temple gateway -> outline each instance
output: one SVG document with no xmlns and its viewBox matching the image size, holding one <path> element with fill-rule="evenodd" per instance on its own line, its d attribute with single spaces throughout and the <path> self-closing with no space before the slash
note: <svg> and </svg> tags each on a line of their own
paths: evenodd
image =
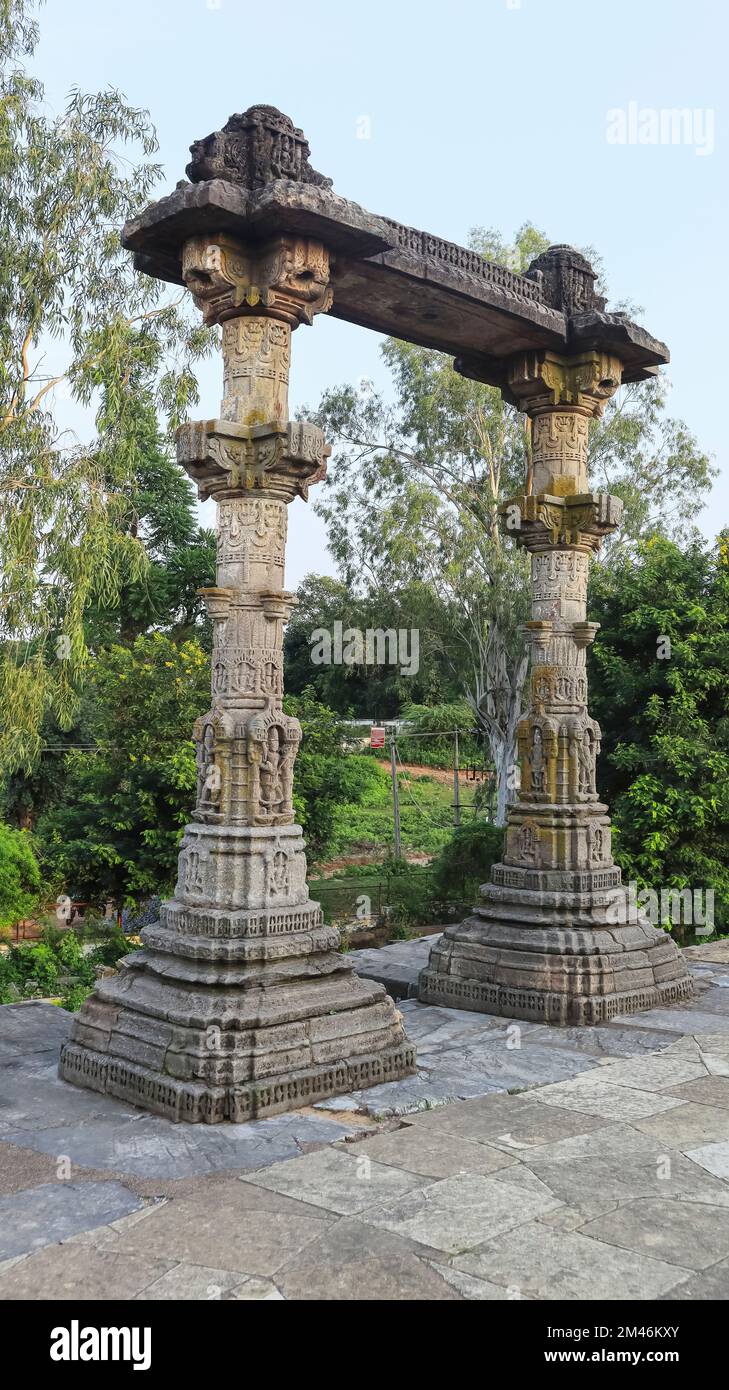
<svg viewBox="0 0 729 1390">
<path fill-rule="evenodd" d="M 622 382 L 643 381 L 669 360 L 666 347 L 622 313 L 607 314 L 588 261 L 568 245 L 553 246 L 519 275 L 460 246 L 367 212 L 333 192 L 330 180 L 312 168 L 304 134 L 276 108 L 256 105 L 192 147 L 187 179 L 125 226 L 122 238 L 140 272 L 187 287 L 206 324 L 221 324 L 224 386 L 219 418 L 183 425 L 177 436 L 178 458 L 204 497 L 217 502 L 217 585 L 204 593 L 214 628 L 211 709 L 194 725 L 198 772 L 196 805 L 182 839 L 176 892 L 115 976 L 101 981 L 79 1013 L 61 1055 L 60 1076 L 180 1121 L 241 1122 L 403 1077 L 416 1067 L 397 1009 L 381 985 L 359 978 L 308 893 L 302 829 L 294 822 L 291 787 L 301 727 L 283 712 L 283 630 L 295 600 L 283 585 L 288 505 L 324 476 L 329 447 L 316 426 L 287 418 L 292 332 L 322 312 L 452 355 L 456 371 L 497 388 L 532 421 L 533 487 L 507 503 L 509 534 L 531 554 L 532 610 L 524 634 L 531 651 L 531 702 L 518 730 L 521 789 L 509 812 L 503 863 L 495 865 L 472 916 L 443 934 L 420 978 L 420 998 L 425 1002 L 559 1024 L 586 1024 L 690 997 L 693 988 L 681 954 L 667 933 L 625 912 L 626 891 L 611 856 L 609 808 L 599 800 L 595 771 L 601 733 L 587 706 L 586 651 L 597 631 L 585 612 L 590 559 L 620 520 L 620 500 L 588 489 L 588 426 Z"/>
</svg>

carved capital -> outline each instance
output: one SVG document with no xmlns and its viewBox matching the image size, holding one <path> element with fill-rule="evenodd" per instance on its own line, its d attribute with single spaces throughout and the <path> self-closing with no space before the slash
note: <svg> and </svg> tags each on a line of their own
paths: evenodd
<svg viewBox="0 0 729 1390">
<path fill-rule="evenodd" d="M 508 379 L 511 398 L 518 407 L 532 417 L 556 410 L 571 410 L 586 416 L 599 416 L 608 400 L 621 384 L 622 366 L 618 359 L 606 353 L 591 351 L 571 358 L 550 352 L 543 353 L 531 352 L 519 354 L 511 363 Z"/>
<path fill-rule="evenodd" d="M 605 493 L 589 493 L 560 496 L 541 493 L 536 495 L 524 495 L 510 499 L 500 504 L 499 510 L 505 530 L 518 543 L 531 552 L 541 552 L 554 547 L 580 549 L 596 552 L 602 539 L 619 525 L 624 506 L 620 499 Z"/>
<path fill-rule="evenodd" d="M 278 319 L 294 328 L 301 323 L 311 324 L 316 313 L 328 311 L 334 294 L 329 286 L 330 272 L 330 253 L 320 241 L 295 235 L 280 237 L 260 247 L 246 244 L 221 234 L 191 238 L 182 249 L 182 276 L 207 324 L 218 323 L 230 318 L 250 314 Z"/>
<path fill-rule="evenodd" d="M 298 495 L 307 501 L 309 487 L 326 476 L 326 461 L 331 451 L 320 428 L 304 421 L 291 421 L 279 428 L 266 425 L 247 427 L 219 419 L 208 421 L 190 422 L 177 429 L 177 460 L 197 485 L 200 499 L 262 494 L 288 502 Z"/>
</svg>

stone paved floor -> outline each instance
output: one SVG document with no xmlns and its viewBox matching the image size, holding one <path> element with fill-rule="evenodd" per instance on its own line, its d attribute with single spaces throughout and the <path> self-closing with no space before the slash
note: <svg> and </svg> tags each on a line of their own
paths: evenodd
<svg viewBox="0 0 729 1390">
<path fill-rule="evenodd" d="M 67 1086 L 55 1078 L 58 1048 L 71 1020 L 60 1010 L 42 1003 L 0 1008 L 0 1299 L 477 1299 L 724 1299 L 729 1297 L 729 941 L 688 951 L 699 992 L 695 1003 L 635 1015 L 598 1028 L 557 1029 L 402 1001 L 409 1034 L 419 1047 L 419 1076 L 283 1116 L 240 1126 L 177 1126 L 116 1101 Z M 388 948 L 387 971 L 416 969 L 418 942 Z"/>
</svg>

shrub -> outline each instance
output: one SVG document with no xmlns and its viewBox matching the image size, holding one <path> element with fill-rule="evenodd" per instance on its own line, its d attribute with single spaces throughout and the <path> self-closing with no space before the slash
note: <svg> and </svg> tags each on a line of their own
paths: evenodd
<svg viewBox="0 0 729 1390">
<path fill-rule="evenodd" d="M 41 887 L 41 876 L 29 832 L 17 830 L 0 821 L 0 929 L 7 927 L 28 916 L 37 908 Z"/>
<path fill-rule="evenodd" d="M 453 897 L 476 897 L 479 888 L 488 878 L 492 865 L 499 860 L 503 850 L 504 829 L 484 820 L 475 820 L 456 829 L 451 838 L 439 853 L 431 868 L 433 896 L 445 899 Z"/>
</svg>

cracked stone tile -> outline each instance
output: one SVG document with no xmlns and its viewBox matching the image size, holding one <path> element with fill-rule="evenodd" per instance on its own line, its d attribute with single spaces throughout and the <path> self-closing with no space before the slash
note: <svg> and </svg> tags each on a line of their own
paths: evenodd
<svg viewBox="0 0 729 1390">
<path fill-rule="evenodd" d="M 707 1012 L 702 1012 L 700 1008 L 678 1008 L 674 1005 L 669 1008 L 649 1010 L 635 1015 L 625 1015 L 622 1020 L 623 1027 L 654 1028 L 670 1033 L 681 1034 L 711 1033 L 724 1034 L 729 1033 L 729 1018 L 723 1019 L 720 1015 Z"/>
<path fill-rule="evenodd" d="M 631 1300 L 656 1298 L 684 1278 L 687 1272 L 661 1260 L 620 1249 L 580 1233 L 559 1231 L 536 1220 L 519 1226 L 476 1250 L 455 1257 L 451 1264 L 467 1273 L 518 1290 L 525 1296 L 552 1300 L 599 1299 Z"/>
<path fill-rule="evenodd" d="M 50 1245 L 30 1255 L 7 1273 L 0 1276 L 0 1300 L 121 1300 L 132 1299 L 165 1273 L 172 1261 L 99 1250 L 89 1247 L 65 1243 Z"/>
<path fill-rule="evenodd" d="M 670 1111 L 635 1122 L 636 1129 L 659 1140 L 667 1145 L 685 1152 L 688 1148 L 719 1141 L 729 1141 L 729 1108 L 688 1102 Z"/>
<path fill-rule="evenodd" d="M 450 1101 L 468 1098 L 478 1098 L 503 1091 L 503 1087 L 497 1083 L 491 1083 L 460 1072 L 453 1074 L 442 1068 L 421 1069 L 417 1076 L 400 1081 L 393 1082 L 354 1093 L 357 1106 L 373 1116 L 399 1116 L 444 1105 Z"/>
<path fill-rule="evenodd" d="M 707 1012 L 712 1014 L 729 1015 L 729 994 L 726 989 L 720 986 L 713 985 L 708 989 L 702 992 L 700 1000 L 700 1007 L 702 1012 Z"/>
<path fill-rule="evenodd" d="M 507 1152 L 521 1156 L 521 1150 L 537 1146 L 559 1137 L 585 1133 L 602 1128 L 608 1121 L 556 1106 L 546 1107 L 536 1104 L 537 1092 L 529 1092 L 527 1096 L 498 1095 L 471 1102 L 450 1105 L 433 1112 L 425 1112 L 407 1117 L 407 1123 L 431 1133 L 439 1130 L 503 1148 Z"/>
<path fill-rule="evenodd" d="M 568 1232 L 576 1230 L 582 1226 L 588 1218 L 584 1210 L 580 1211 L 567 1207 L 561 1207 L 552 1212 L 546 1213 L 539 1217 L 540 1224 L 547 1225 L 559 1230 Z M 602 1214 L 597 1208 L 595 1214 Z"/>
<path fill-rule="evenodd" d="M 229 1270 L 182 1262 L 172 1266 L 135 1296 L 139 1299 L 186 1301 L 219 1301 L 232 1291 L 241 1286 L 240 1274 Z"/>
<path fill-rule="evenodd" d="M 587 1115 L 599 1116 L 609 1120 L 633 1120 L 674 1108 L 680 1103 L 677 1097 L 646 1091 L 630 1086 L 614 1085 L 590 1075 L 554 1085 L 533 1093 L 535 1101 L 541 1104 L 575 1110 Z"/>
<path fill-rule="evenodd" d="M 148 1218 L 166 1202 L 167 1198 L 162 1198 L 107 1224 L 73 1234 L 65 1239 L 64 1243 L 92 1245 L 99 1250 L 119 1248 L 128 1232 L 144 1220 Z"/>
<path fill-rule="evenodd" d="M 599 1074 L 599 1079 L 610 1084 L 631 1087 L 645 1091 L 664 1091 L 680 1083 L 704 1078 L 706 1074 L 704 1064 L 674 1056 L 668 1057 L 657 1055 L 601 1063 Z"/>
<path fill-rule="evenodd" d="M 0 1122 L 4 1130 L 31 1133 L 36 1130 L 46 1130 L 84 1123 L 94 1117 L 105 1118 L 116 1124 L 126 1120 L 133 1122 L 141 1112 L 121 1102 L 89 1090 L 78 1088 L 61 1081 L 57 1074 L 58 1062 L 57 1051 L 20 1056 L 15 1067 L 3 1066 L 3 1085 L 0 1097 Z M 28 1138 L 17 1140 L 32 1146 Z"/>
<path fill-rule="evenodd" d="M 686 1268 L 700 1270 L 729 1255 L 729 1210 L 689 1200 L 677 1201 L 655 1197 L 623 1204 L 610 1213 L 589 1222 L 582 1228 L 582 1234 Z"/>
<path fill-rule="evenodd" d="M 537 1154 L 529 1159 L 529 1167 L 563 1203 L 592 1217 L 603 1215 L 616 1205 L 641 1198 L 654 1198 L 665 1203 L 671 1200 L 705 1203 L 729 1211 L 729 1188 L 713 1177 L 702 1177 L 689 1158 L 654 1141 L 654 1153 L 629 1149 L 607 1156 L 596 1154 L 553 1162 L 541 1162 Z"/>
<path fill-rule="evenodd" d="M 240 1178 L 234 1178 L 196 1196 L 177 1199 L 162 1204 L 145 1220 L 120 1234 L 114 1252 L 137 1255 L 148 1260 L 166 1260 L 171 1265 L 183 1263 L 238 1272 L 239 1276 L 271 1276 L 295 1253 L 320 1236 L 334 1220 L 330 1215 L 276 1194 L 251 1186 Z"/>
<path fill-rule="evenodd" d="M 596 1063 L 594 1058 L 554 1046 L 525 1045 L 519 1048 L 509 1048 L 508 1039 L 500 1044 L 470 1043 L 464 1047 L 448 1049 L 444 1055 L 444 1063 L 449 1074 L 456 1078 L 460 1072 L 464 1082 L 474 1083 L 480 1081 L 506 1091 L 526 1089 L 571 1078 L 581 1073 L 594 1071 Z M 439 1069 L 434 1060 L 430 1078 L 435 1080 Z"/>
<path fill-rule="evenodd" d="M 712 1075 L 670 1087 L 667 1093 L 680 1097 L 683 1101 L 722 1107 L 729 1109 L 729 1077 L 716 1076 Z"/>
<path fill-rule="evenodd" d="M 724 1141 L 709 1144 L 692 1149 L 686 1151 L 686 1156 L 708 1172 L 719 1178 L 729 1179 L 729 1142 Z"/>
<path fill-rule="evenodd" d="M 522 1153 L 520 1157 L 523 1163 L 533 1168 L 537 1162 L 541 1165 L 554 1164 L 586 1158 L 595 1158 L 605 1161 L 614 1160 L 618 1163 L 629 1154 L 633 1159 L 644 1158 L 646 1162 L 654 1162 L 657 1152 L 665 1146 L 656 1143 L 655 1139 L 637 1132 L 635 1128 L 623 1123 L 605 1124 L 601 1128 L 587 1133 L 569 1135 L 564 1138 L 556 1138 L 539 1146 L 531 1155 Z"/>
<path fill-rule="evenodd" d="M 466 1299 L 473 1301 L 530 1301 L 517 1289 L 509 1289 L 474 1276 L 452 1266 L 430 1261 L 431 1267 L 437 1271 L 445 1281 L 452 1285 Z"/>
<path fill-rule="evenodd" d="M 524 1187 L 491 1177 L 467 1174 L 445 1179 L 411 1193 L 397 1201 L 367 1211 L 362 1219 L 452 1255 L 480 1244 L 520 1223 L 560 1205 L 560 1199 L 535 1193 Z"/>
<path fill-rule="evenodd" d="M 175 1124 L 160 1117 L 136 1111 L 133 1119 L 93 1116 L 82 1123 L 32 1131 L 19 1131 L 3 1135 L 5 1142 L 18 1144 L 56 1157 L 61 1152 L 79 1166 L 127 1173 L 141 1177 L 184 1177 L 229 1168 L 253 1168 L 299 1153 L 299 1147 L 293 1135 L 272 1131 L 270 1139 L 262 1137 L 259 1131 L 246 1125 L 218 1126 Z M 340 1128 L 334 1137 L 350 1132 Z"/>
<path fill-rule="evenodd" d="M 248 1183 L 296 1198 L 301 1202 L 343 1215 L 354 1214 L 387 1199 L 394 1199 L 422 1184 L 422 1179 L 411 1173 L 373 1161 L 348 1146 L 347 1151 L 329 1149 L 307 1155 L 246 1176 Z"/>
<path fill-rule="evenodd" d="M 451 1176 L 463 1172 L 487 1174 L 498 1169 L 507 1168 L 514 1164 L 514 1158 L 490 1146 L 438 1131 L 432 1134 L 423 1126 L 398 1129 L 348 1146 L 347 1151 L 355 1155 L 365 1154 L 371 1158 L 421 1176 L 438 1178 Z"/>
<path fill-rule="evenodd" d="M 345 1217 L 326 1232 L 321 1238 L 294 1257 L 276 1274 L 277 1285 L 286 1299 L 298 1300 L 347 1301 L 386 1300 L 391 1301 L 458 1300 L 458 1292 L 435 1273 L 426 1257 L 435 1254 L 411 1241 L 366 1223 L 366 1219 Z"/>
<path fill-rule="evenodd" d="M 102 1225 L 142 1205 L 141 1200 L 116 1181 L 93 1182 L 59 1181 L 31 1188 L 0 1198 L 0 1256 L 8 1257 L 32 1251 L 61 1240 L 74 1233 L 98 1225 Z"/>
<path fill-rule="evenodd" d="M 729 1300 L 729 1260 L 723 1260 L 701 1272 L 692 1274 L 688 1279 L 678 1284 L 668 1293 L 661 1296 L 665 1300 L 687 1300 L 694 1301 Z"/>
<path fill-rule="evenodd" d="M 667 1046 L 666 1034 L 656 1031 L 621 1028 L 616 1022 L 593 1027 L 552 1027 L 548 1025 L 522 1025 L 529 1030 L 523 1035 L 523 1046 L 528 1047 L 537 1044 L 544 1046 L 553 1046 L 594 1057 L 598 1061 L 603 1057 L 622 1057 L 635 1056 L 659 1051 Z"/>
<path fill-rule="evenodd" d="M 225 1301 L 284 1301 L 284 1296 L 272 1281 L 259 1278 L 252 1277 L 247 1279 L 233 1289 L 232 1293 L 225 1295 Z"/>
</svg>

